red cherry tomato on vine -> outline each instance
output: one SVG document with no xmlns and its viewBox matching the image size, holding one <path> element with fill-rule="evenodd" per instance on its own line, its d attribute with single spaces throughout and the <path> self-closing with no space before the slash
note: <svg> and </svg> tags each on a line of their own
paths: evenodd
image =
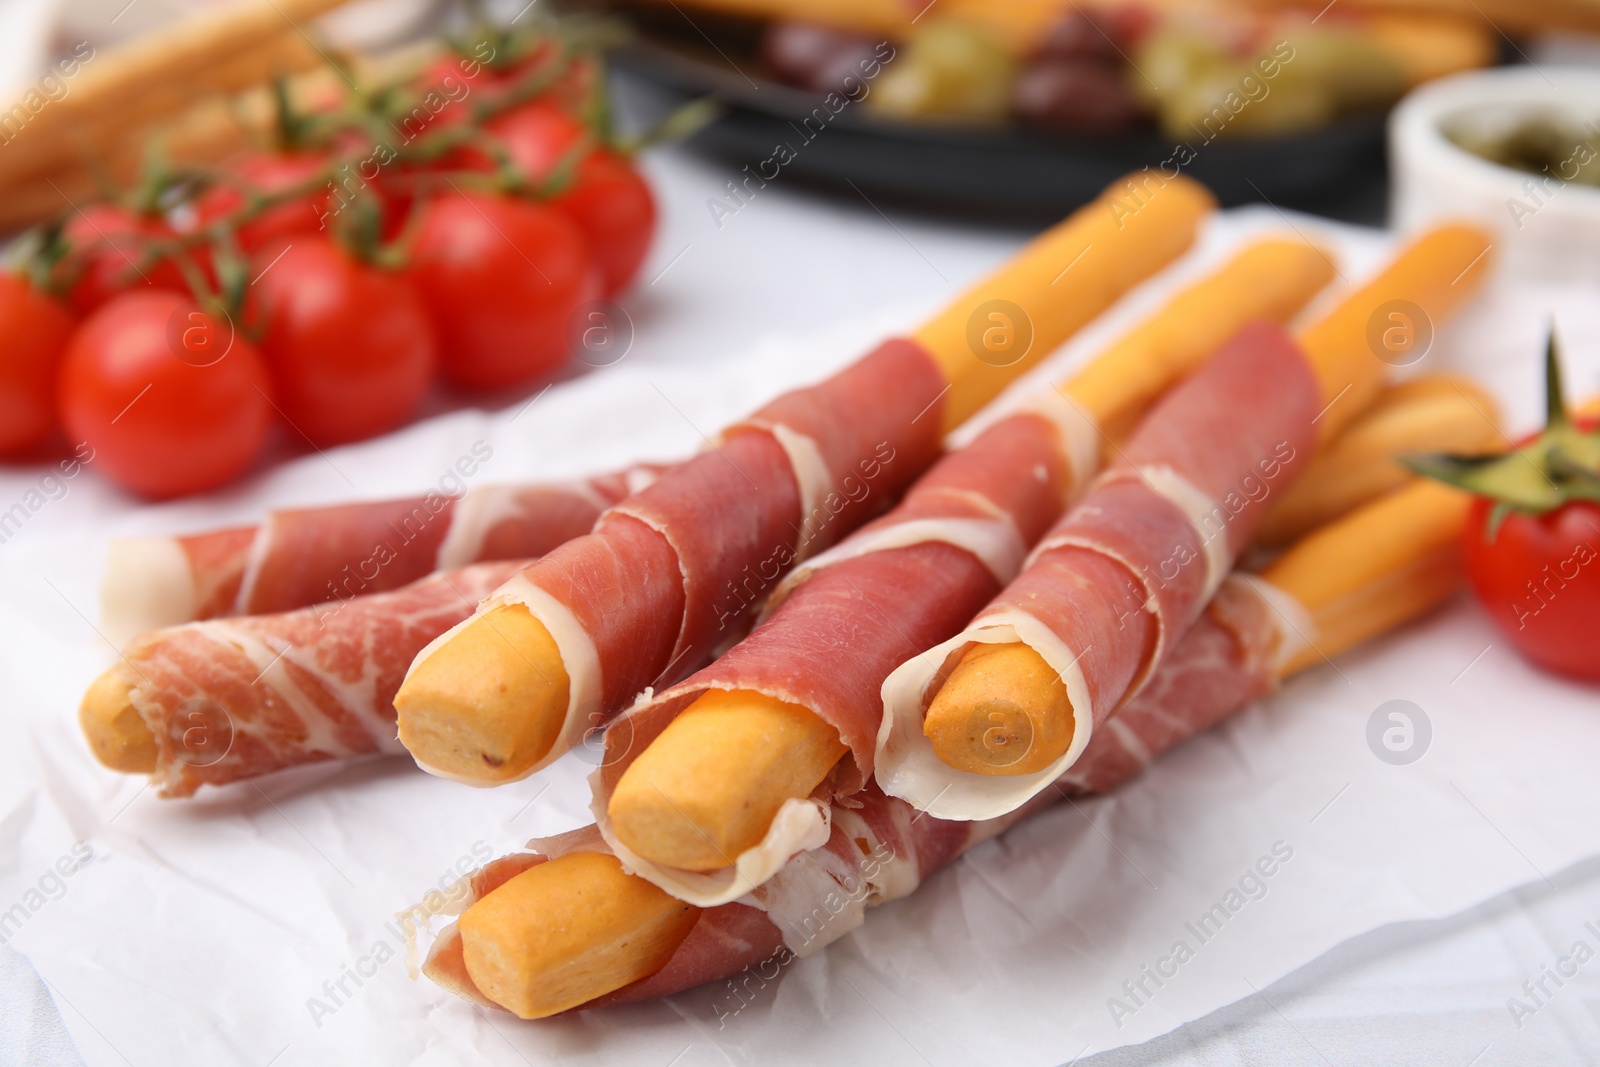
<svg viewBox="0 0 1600 1067">
<path fill-rule="evenodd" d="M 486 122 L 482 131 L 499 142 L 512 164 L 529 180 L 540 181 L 589 133 L 588 127 L 566 111 L 547 103 L 536 101 L 503 112 Z M 487 151 L 474 147 L 465 147 L 453 153 L 445 161 L 447 166 L 491 172 L 495 169 L 496 161 Z"/>
<path fill-rule="evenodd" d="M 160 216 L 140 215 L 112 203 L 87 204 L 75 211 L 62 231 L 65 238 L 82 258 L 82 270 L 69 291 L 69 303 L 80 316 L 89 314 L 120 293 L 131 290 L 187 292 L 188 288 L 177 265 L 169 260 L 147 261 L 150 242 L 174 236 L 172 229 Z"/>
<path fill-rule="evenodd" d="M 15 455 L 39 446 L 55 427 L 54 390 L 60 359 L 73 328 L 73 321 L 66 309 L 18 275 L 0 271 L 0 455 Z"/>
<path fill-rule="evenodd" d="M 472 56 L 459 55 L 452 52 L 438 57 L 427 65 L 413 83 L 414 90 L 421 93 L 436 91 L 441 93 L 460 92 L 452 87 L 457 83 L 465 83 L 470 87 L 468 92 L 482 85 L 481 79 L 487 68 Z"/>
<path fill-rule="evenodd" d="M 591 57 L 576 57 L 570 64 L 568 70 L 562 74 L 546 93 L 544 97 L 569 110 L 582 111 L 599 90 L 603 74 L 602 66 Z"/>
<path fill-rule="evenodd" d="M 579 160 L 569 182 L 546 203 L 572 220 L 585 235 L 605 277 L 605 295 L 613 296 L 627 287 L 647 253 L 655 225 L 655 202 L 648 186 L 629 161 L 604 148 L 594 148 Z M 535 182 L 546 180 L 589 132 L 585 125 L 559 108 L 545 102 L 535 102 L 506 111 L 486 124 L 485 133 L 499 140 L 512 164 L 528 179 Z M 482 151 L 468 150 L 459 155 L 461 166 L 489 171 L 494 169 L 492 159 Z"/>
<path fill-rule="evenodd" d="M 200 228 L 244 207 L 249 200 L 247 189 L 263 195 L 276 194 L 311 182 L 328 166 L 328 158 L 318 153 L 278 153 L 252 152 L 234 158 L 224 167 L 232 181 L 222 180 L 206 189 L 195 201 L 195 226 Z M 274 205 L 239 226 L 235 232 L 240 247 L 246 254 L 295 235 L 317 233 L 323 228 L 330 195 L 321 188 L 302 196 Z"/>
<path fill-rule="evenodd" d="M 462 96 L 461 84 L 466 86 L 465 96 L 475 93 L 491 97 L 500 96 L 527 82 L 539 80 L 535 72 L 558 58 L 554 46 L 547 42 L 535 44 L 527 53 L 514 57 L 501 54 L 485 41 L 470 48 L 467 55 L 452 54 L 440 57 L 426 68 L 415 84 L 419 92 L 433 90 L 447 95 Z M 566 70 L 551 79 L 535 99 L 548 101 L 570 111 L 581 111 L 598 87 L 600 68 L 591 58 L 579 56 L 568 58 Z"/>
<path fill-rule="evenodd" d="M 291 426 L 320 445 L 357 440 L 391 429 L 409 415 L 429 387 L 438 357 L 434 328 L 409 279 L 361 262 L 326 238 L 301 236 L 281 253 L 266 249 L 259 255 L 261 273 L 252 288 L 253 311 L 263 329 L 259 347 L 275 380 L 278 404 Z"/>
<path fill-rule="evenodd" d="M 567 331 L 572 314 L 585 302 L 597 298 L 601 288 L 600 274 L 579 231 L 561 214 L 531 202 L 513 198 L 469 194 L 441 196 L 424 205 L 412 251 L 411 275 L 438 331 L 442 373 L 453 381 L 469 387 L 488 388 L 522 384 L 550 374 L 564 362 L 568 353 Z"/>
<path fill-rule="evenodd" d="M 573 184 L 549 203 L 575 222 L 590 240 L 605 277 L 607 297 L 627 289 L 648 252 L 655 229 L 656 207 L 648 185 L 629 161 L 607 150 L 596 150 L 580 163 Z"/>
<path fill-rule="evenodd" d="M 152 498 L 171 497 L 212 488 L 228 481 L 251 463 L 267 437 L 273 415 L 270 378 L 258 353 L 243 336 L 234 336 L 230 324 L 202 312 L 189 297 L 169 292 L 137 292 L 120 295 L 83 323 L 69 341 L 61 370 L 58 395 L 63 425 L 73 440 L 85 442 L 94 450 L 96 468 L 122 487 Z"/>
<path fill-rule="evenodd" d="M 1543 515 L 1508 514 L 1491 540 L 1485 524 L 1495 501 L 1478 497 L 1469 516 L 1465 539 L 1465 553 L 1470 582 L 1494 621 L 1526 658 L 1552 671 L 1581 679 L 1600 681 L 1600 505 L 1585 501 L 1571 502 Z"/>
</svg>

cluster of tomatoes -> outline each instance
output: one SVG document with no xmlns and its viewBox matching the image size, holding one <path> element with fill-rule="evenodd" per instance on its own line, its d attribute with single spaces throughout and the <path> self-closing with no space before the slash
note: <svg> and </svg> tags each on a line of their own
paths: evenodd
<svg viewBox="0 0 1600 1067">
<path fill-rule="evenodd" d="M 163 174 L 127 201 L 81 205 L 33 235 L 23 271 L 0 274 L 0 456 L 24 455 L 46 446 L 59 432 L 92 448 L 95 468 L 126 489 L 151 497 L 170 497 L 219 486 L 252 464 L 277 425 L 317 447 L 360 439 L 395 427 L 412 413 L 437 376 L 474 391 L 515 387 L 546 377 L 569 357 L 568 324 L 586 305 L 624 290 L 646 254 L 656 220 L 652 194 L 625 154 L 608 146 L 599 129 L 599 69 L 594 59 L 549 36 L 518 41 L 501 35 L 451 52 L 407 84 L 333 100 L 304 115 L 282 115 L 280 149 L 247 153 L 206 174 Z"/>
</svg>

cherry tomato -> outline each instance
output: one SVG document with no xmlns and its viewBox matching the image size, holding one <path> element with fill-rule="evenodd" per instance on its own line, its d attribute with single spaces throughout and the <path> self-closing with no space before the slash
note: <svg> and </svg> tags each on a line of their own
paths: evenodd
<svg viewBox="0 0 1600 1067">
<path fill-rule="evenodd" d="M 1470 582 L 1494 621 L 1526 658 L 1547 669 L 1581 679 L 1600 680 L 1600 506 L 1586 501 L 1569 503 L 1543 515 L 1510 514 L 1490 539 L 1485 523 L 1495 501 L 1479 497 L 1469 518 L 1465 539 L 1465 553 Z"/>
<path fill-rule="evenodd" d="M 633 280 L 648 253 L 654 233 L 656 214 L 655 201 L 647 183 L 629 161 L 609 151 L 597 150 L 581 161 L 573 184 L 550 204 L 573 220 L 588 237 L 605 277 L 605 295 L 612 296 L 625 290 Z"/>
<path fill-rule="evenodd" d="M 410 414 L 429 386 L 438 357 L 433 324 L 408 278 L 362 263 L 326 238 L 301 236 L 279 254 L 269 249 L 258 256 L 262 272 L 252 287 L 251 299 L 264 331 L 259 346 L 274 379 L 279 407 L 293 428 L 320 445 L 358 440 L 392 428 Z"/>
<path fill-rule="evenodd" d="M 225 166 L 232 181 L 222 181 L 206 189 L 195 201 L 195 227 L 200 228 L 245 206 L 249 189 L 264 195 L 276 194 L 310 182 L 328 165 L 328 158 L 318 153 L 281 153 L 251 152 L 236 157 Z M 249 254 L 290 236 L 320 232 L 329 208 L 329 194 L 321 189 L 272 206 L 236 229 L 240 249 Z"/>
<path fill-rule="evenodd" d="M 470 119 L 475 101 L 468 100 L 482 90 L 485 82 L 479 65 L 479 76 L 469 77 L 466 73 L 472 61 L 447 54 L 435 60 L 414 83 L 412 98 L 406 102 L 411 109 L 390 117 L 390 125 L 402 143 L 409 143 L 427 131 L 463 123 Z"/>
<path fill-rule="evenodd" d="M 437 328 L 442 370 L 446 377 L 467 387 L 486 388 L 522 384 L 551 373 L 566 359 L 568 321 L 580 305 L 599 296 L 602 279 L 580 232 L 563 215 L 535 203 L 505 197 L 451 194 L 425 204 L 412 251 L 411 274 Z"/>
<path fill-rule="evenodd" d="M 63 235 L 82 258 L 82 270 L 69 291 L 69 302 L 78 315 L 87 315 L 124 290 L 144 289 L 188 292 L 183 276 L 176 264 L 170 261 L 146 262 L 149 241 L 173 237 L 173 231 L 160 216 L 140 215 L 111 203 L 88 204 L 75 211 L 63 229 Z"/>
<path fill-rule="evenodd" d="M 599 91 L 603 75 L 603 68 L 594 58 L 587 56 L 571 58 L 567 69 L 540 97 L 573 112 L 582 112 Z"/>
<path fill-rule="evenodd" d="M 628 160 L 599 147 L 587 153 L 577 165 L 570 183 L 546 203 L 572 220 L 589 240 L 590 247 L 604 274 L 606 296 L 611 296 L 627 288 L 647 253 L 654 230 L 656 209 L 649 187 Z M 499 140 L 513 165 L 530 181 L 544 181 L 588 132 L 584 124 L 550 103 L 534 102 L 503 113 L 485 125 L 485 132 Z M 494 169 L 489 157 L 479 152 L 464 152 L 460 165 L 485 170 Z"/>
<path fill-rule="evenodd" d="M 567 112 L 546 102 L 535 101 L 506 110 L 484 124 L 484 132 L 500 142 L 513 165 L 527 178 L 534 181 L 542 180 L 590 131 L 585 124 Z M 453 155 L 448 165 L 487 171 L 494 169 L 494 160 L 486 153 L 475 148 L 466 148 Z"/>
<path fill-rule="evenodd" d="M 80 325 L 69 341 L 61 370 L 58 397 L 63 425 L 73 439 L 93 447 L 96 467 L 121 487 L 155 499 L 215 488 L 241 472 L 257 455 L 270 429 L 273 415 L 270 378 L 262 358 L 245 338 L 201 310 L 186 296 L 171 292 L 143 291 L 119 295 Z"/>
<path fill-rule="evenodd" d="M 18 275 L 0 271 L 0 455 L 17 455 L 41 445 L 55 427 L 54 387 L 60 359 L 73 328 L 73 321 L 66 309 Z"/>
<path fill-rule="evenodd" d="M 348 220 L 355 210 L 375 209 L 381 214 L 379 235 L 388 242 L 403 234 L 415 196 L 412 184 L 403 179 L 406 172 L 418 169 L 413 164 L 401 164 L 394 152 L 410 143 L 397 126 L 393 128 L 401 135 L 381 138 L 349 130 L 337 137 L 333 157 L 333 187 L 317 206 L 326 213 L 320 224 L 324 231 L 332 230 Z"/>
<path fill-rule="evenodd" d="M 445 95 L 463 96 L 461 85 L 466 85 L 466 94 L 477 93 L 492 97 L 502 96 L 535 77 L 535 70 L 558 59 L 553 43 L 546 41 L 536 43 L 521 55 L 509 56 L 498 53 L 485 42 L 473 47 L 466 55 L 453 54 L 440 57 L 427 67 L 415 83 L 419 91 L 435 90 Z M 568 57 L 566 69 L 552 80 L 537 97 L 570 111 L 580 111 L 598 88 L 600 66 L 587 56 Z"/>
</svg>

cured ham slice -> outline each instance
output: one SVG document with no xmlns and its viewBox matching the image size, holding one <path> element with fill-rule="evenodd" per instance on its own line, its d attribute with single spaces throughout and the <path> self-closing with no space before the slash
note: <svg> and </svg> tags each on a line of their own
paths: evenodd
<svg viewBox="0 0 1600 1067">
<path fill-rule="evenodd" d="M 1049 527 L 1093 456 L 1093 439 L 1064 433 L 1054 420 L 1029 411 L 996 423 L 965 448 L 946 455 L 911 488 L 899 506 L 835 547 L 801 565 L 773 594 L 764 621 L 745 639 L 694 676 L 659 693 L 646 693 L 606 734 L 606 758 L 592 778 L 599 830 L 626 867 L 683 900 L 705 907 L 736 900 L 776 872 L 796 853 L 827 841 L 833 800 L 857 792 L 872 775 L 883 680 L 896 665 L 954 634 L 1016 573 L 1029 546 Z M 785 800 L 762 840 L 716 871 L 694 872 L 652 862 L 629 849 L 612 830 L 606 805 L 622 775 L 677 716 L 708 691 L 755 693 L 809 711 L 834 731 L 848 750 L 813 796 Z"/>
<path fill-rule="evenodd" d="M 835 808 L 825 844 L 795 856 L 757 890 L 736 901 L 705 909 L 664 967 L 647 977 L 581 1006 L 587 1008 L 649 999 L 740 974 L 750 968 L 813 954 L 862 924 L 867 908 L 909 895 L 939 868 L 1066 795 L 1109 790 L 1128 780 L 1161 753 L 1273 689 L 1277 671 L 1297 640 L 1283 622 L 1282 610 L 1298 611 L 1283 593 L 1252 579 L 1229 579 L 1146 688 L 1111 720 L 1120 728 L 1098 732 L 1068 776 L 1021 807 L 993 820 L 951 821 L 924 814 L 870 785 Z M 529 844 L 536 852 L 498 859 L 473 877 L 470 898 L 480 899 L 523 870 L 574 851 L 609 851 L 593 826 Z M 437 982 L 466 998 L 493 1005 L 477 988 L 464 965 L 460 935 L 452 925 L 436 937 L 423 971 Z"/>
<path fill-rule="evenodd" d="M 941 405 L 947 383 L 930 355 L 916 343 L 897 339 L 817 386 L 785 395 L 725 432 L 713 448 L 661 475 L 654 483 L 604 514 L 592 535 L 569 542 L 518 573 L 483 604 L 482 612 L 507 604 L 523 605 L 552 636 L 569 679 L 566 717 L 555 745 L 521 774 L 544 767 L 648 687 L 669 685 L 700 667 L 716 645 L 738 635 L 741 622 L 796 562 L 838 541 L 926 470 L 941 451 Z"/>
<path fill-rule="evenodd" d="M 403 752 L 395 738 L 394 695 L 416 650 L 471 613 L 479 600 L 525 563 L 518 560 L 484 563 L 431 575 L 398 590 L 278 614 L 200 621 L 149 633 L 132 642 L 110 674 L 154 738 L 156 757 L 152 777 L 163 797 L 191 796 L 202 784 L 220 785 L 311 762 Z"/>
<path fill-rule="evenodd" d="M 1287 488 L 1313 450 L 1320 397 L 1315 373 L 1300 349 L 1276 326 L 1263 322 L 1248 326 L 1213 356 L 1203 368 L 1156 405 L 1105 473 L 1035 549 L 1021 576 L 985 607 L 963 632 L 896 669 L 883 686 L 885 713 L 877 743 L 877 775 L 884 790 L 944 819 L 994 819 L 1037 796 L 1080 757 L 1100 726 L 1161 667 L 1250 540 L 1272 493 Z M 1027 645 L 1061 680 L 1070 703 L 1071 741 L 1057 758 L 1030 774 L 990 775 L 955 768 L 942 760 L 923 731 L 924 713 L 963 655 L 976 644 Z"/>
<path fill-rule="evenodd" d="M 564 483 L 481 486 L 458 496 L 435 492 L 419 497 L 274 511 L 259 524 L 178 536 L 125 539 L 111 543 L 102 590 L 102 625 L 118 644 L 144 631 L 198 619 L 271 613 L 399 588 L 429 573 L 482 561 L 535 558 L 591 529 L 603 510 L 650 483 L 664 467 L 641 465 L 622 471 Z"/>
<path fill-rule="evenodd" d="M 1125 219 L 1110 211 L 1121 190 L 1114 188 L 1032 242 L 1002 268 L 957 297 L 909 338 L 891 340 L 819 385 L 786 394 L 708 443 L 712 448 L 605 513 L 592 535 L 570 542 L 506 584 L 483 605 L 481 613 L 420 653 L 397 697 L 401 737 L 421 767 L 436 774 L 480 786 L 500 785 L 534 773 L 627 707 L 642 689 L 669 686 L 697 670 L 716 647 L 739 633 L 754 604 L 795 564 L 826 549 L 872 515 L 873 501 L 897 495 L 939 455 L 941 438 L 989 401 L 1030 365 L 1187 247 L 1212 200 L 1201 189 L 1179 178 Z M 1082 267 L 1063 283 L 1068 265 Z"/>
<path fill-rule="evenodd" d="M 993 821 L 940 820 L 870 787 L 836 805 L 825 846 L 797 856 L 760 889 L 733 903 L 684 912 L 682 903 L 628 873 L 593 827 L 531 846 L 552 858 L 550 867 L 537 855 L 504 860 L 512 874 L 463 911 L 460 935 L 447 930 L 435 945 L 430 970 L 466 995 L 492 1001 L 530 1019 L 577 1008 L 668 993 L 709 976 L 738 972 L 776 941 L 762 968 L 814 951 L 860 923 L 867 905 L 904 896 L 941 864 L 1066 794 L 1115 788 L 1161 752 L 1214 723 L 1321 656 L 1339 654 L 1435 607 L 1459 588 L 1463 570 L 1458 543 L 1472 503 L 1463 493 L 1423 482 L 1381 498 L 1297 542 L 1259 577 L 1231 576 L 1145 688 L 1086 746 L 1083 759 L 1049 789 Z M 630 900 L 621 908 L 584 908 L 585 900 Z"/>
<path fill-rule="evenodd" d="M 595 781 L 597 825 L 624 865 L 678 898 L 704 907 L 734 899 L 774 871 L 794 852 L 824 841 L 830 801 L 853 792 L 870 773 L 882 706 L 879 690 L 887 668 L 949 636 L 985 589 L 999 591 L 982 573 L 1002 583 L 1015 575 L 1028 546 L 1058 513 L 1068 486 L 1075 494 L 1095 473 L 1106 437 L 1099 427 L 1128 421 L 1177 379 L 1197 368 L 1234 332 L 1263 315 L 1286 317 L 1327 277 L 1326 262 L 1308 245 L 1261 244 L 1245 249 L 1216 274 L 1187 289 L 1053 389 L 1041 390 L 1019 413 L 929 471 L 895 512 L 818 557 L 802 563 L 768 603 L 773 617 L 723 660 L 667 692 L 647 694 L 609 734 L 607 765 Z"/>
<path fill-rule="evenodd" d="M 1314 630 L 1303 609 L 1284 592 L 1255 577 L 1237 574 L 1229 578 L 1150 683 L 1120 709 L 1091 740 L 1080 759 L 1057 780 L 1055 787 L 1071 795 L 1107 792 L 1128 781 L 1161 754 L 1271 692 L 1288 663 L 1304 645 L 1304 635 Z"/>
</svg>

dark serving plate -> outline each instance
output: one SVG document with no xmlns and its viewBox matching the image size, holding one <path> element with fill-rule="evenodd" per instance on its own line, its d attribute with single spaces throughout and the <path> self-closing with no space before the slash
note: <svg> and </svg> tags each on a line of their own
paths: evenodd
<svg viewBox="0 0 1600 1067">
<path fill-rule="evenodd" d="M 981 217 L 1032 220 L 1055 219 L 1096 196 L 1114 179 L 1144 167 L 1173 169 L 1179 144 L 1154 128 L 1113 135 L 1057 135 L 1013 124 L 990 127 L 885 120 L 849 103 L 807 139 L 803 122 L 819 107 L 822 97 L 764 77 L 756 50 L 759 28 L 746 21 L 677 7 L 631 4 L 621 9 L 637 29 L 632 41 L 612 54 L 613 69 L 683 99 L 710 96 L 724 107 L 723 116 L 692 138 L 690 145 L 730 162 L 742 178 L 744 166 L 772 174 L 775 147 L 788 145 L 794 157 L 781 166 L 781 179 L 839 188 L 850 195 Z M 1193 157 L 1180 171 L 1208 186 L 1225 206 L 1261 202 L 1365 221 L 1381 210 L 1386 169 L 1383 113 L 1347 117 L 1317 130 L 1289 136 L 1188 141 Z"/>
</svg>

